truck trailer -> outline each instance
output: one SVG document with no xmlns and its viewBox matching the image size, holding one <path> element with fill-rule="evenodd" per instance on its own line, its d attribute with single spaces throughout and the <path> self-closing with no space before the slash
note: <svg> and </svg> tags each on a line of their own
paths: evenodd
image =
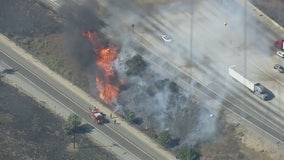
<svg viewBox="0 0 284 160">
<path fill-rule="evenodd" d="M 268 96 L 267 90 L 262 84 L 258 83 L 251 82 L 251 81 L 247 79 L 243 76 L 234 70 L 233 68 L 237 66 L 234 65 L 229 67 L 229 75 L 236 80 L 242 84 L 250 90 L 250 91 L 263 100 L 268 100 L 269 94 Z"/>
<path fill-rule="evenodd" d="M 284 39 L 277 39 L 279 40 L 275 41 L 274 45 L 276 46 L 274 47 L 280 48 L 278 49 L 284 50 Z"/>
</svg>

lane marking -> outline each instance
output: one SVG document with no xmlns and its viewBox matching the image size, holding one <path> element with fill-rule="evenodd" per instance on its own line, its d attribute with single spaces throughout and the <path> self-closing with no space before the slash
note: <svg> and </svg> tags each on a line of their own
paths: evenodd
<svg viewBox="0 0 284 160">
<path fill-rule="evenodd" d="M 0 51 L 10 59 L 20 66 L 25 69 L 37 78 L 43 82 L 48 86 L 64 97 L 77 106 L 81 109 L 86 113 L 88 113 L 86 108 L 85 108 L 78 103 L 74 101 L 66 95 L 64 94 L 62 94 L 62 92 L 55 88 L 46 81 L 38 76 L 37 74 L 33 72 L 25 66 L 17 62 L 17 60 L 16 60 L 3 51 L 3 49 L 0 49 Z M 156 159 L 153 156 L 147 153 L 136 145 L 136 144 L 127 139 L 126 138 L 126 137 L 121 134 L 117 131 L 110 127 L 109 125 L 105 124 L 104 126 L 111 130 L 120 137 L 124 140 L 128 142 L 128 143 L 132 145 L 137 149 L 141 151 L 143 153 L 149 157 L 153 159 Z M 28 62 L 33 65 L 33 63 L 26 60 Z M 99 130 L 95 125 L 91 125 L 93 126 Z M 134 155 L 133 153 L 126 149 L 128 151 Z M 43 73 L 46 73 L 40 69 Z M 52 79 L 54 78 L 49 77 Z M 22 57 L 22 58 L 26 59 L 23 57 Z M 43 89 L 40 87 L 39 87 L 39 88 Z M 54 97 L 51 95 L 50 95 L 50 96 Z M 73 111 L 72 111 L 73 113 L 75 112 Z M 56 99 L 55 96 L 54 98 Z M 100 131 L 102 132 L 101 129 Z M 7 50 L 6 52 L 8 52 Z"/>
<path fill-rule="evenodd" d="M 194 81 L 198 83 L 203 87 L 209 91 L 213 93 L 218 97 L 220 97 L 217 93 L 204 85 L 201 81 L 197 80 L 193 77 L 192 77 L 186 72 L 178 67 L 174 65 L 171 65 L 167 59 L 163 58 L 161 58 L 171 66 L 177 70 L 178 70 L 188 76 Z M 280 141 L 283 142 L 284 142 L 284 139 L 282 140 L 279 139 L 270 133 L 259 127 L 255 124 L 244 117 L 243 118 L 247 121 L 254 125 L 258 128 L 259 128 L 268 134 L 275 139 Z M 283 136 L 283 135 L 274 129 L 269 127 L 266 123 L 259 119 L 254 116 L 250 115 L 253 118 L 260 122 L 265 126 L 270 129 Z M 223 100 L 228 102 L 230 104 L 244 113 L 247 114 L 243 109 L 236 105 L 226 98 L 223 98 Z M 153 62 L 148 58 L 146 58 L 152 64 L 162 69 L 163 70 L 161 66 L 158 65 Z M 230 110 L 233 113 L 241 117 L 243 117 L 240 114 L 235 112 L 231 109 L 230 109 L 224 105 L 222 106 L 224 106 Z M 202 90 L 201 92 L 208 96 L 212 98 L 210 94 L 204 93 Z M 146 48 L 150 49 L 149 48 L 148 46 L 145 47 L 145 44 L 142 43 L 142 45 Z M 188 84 L 187 82 L 182 79 L 179 79 L 187 84 Z M 143 41 L 145 41 L 150 44 L 146 39 L 143 39 Z M 145 56 L 143 54 L 142 56 L 145 58 Z M 139 35 L 136 36 L 140 37 Z M 160 57 L 157 55 L 156 55 L 156 56 Z M 169 71 L 164 71 L 167 72 Z M 152 50 L 151 48 L 150 50 Z M 267 121 L 269 121 L 268 119 Z"/>
</svg>

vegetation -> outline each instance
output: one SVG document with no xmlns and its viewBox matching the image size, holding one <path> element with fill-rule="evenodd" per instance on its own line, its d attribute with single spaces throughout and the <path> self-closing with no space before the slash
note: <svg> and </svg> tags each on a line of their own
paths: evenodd
<svg viewBox="0 0 284 160">
<path fill-rule="evenodd" d="M 177 93 L 179 91 L 179 87 L 176 83 L 171 81 L 168 79 L 162 79 L 164 80 L 159 80 L 155 82 L 155 86 L 158 90 L 162 90 L 163 89 L 167 86 L 168 86 L 169 90 L 174 93 Z"/>
<path fill-rule="evenodd" d="M 179 91 L 179 87 L 176 83 L 171 81 L 169 79 L 165 79 L 161 80 L 158 80 L 154 82 L 154 85 L 150 85 L 146 90 L 147 94 L 151 96 L 154 96 L 157 91 L 160 91 L 166 88 L 165 87 L 169 87 L 165 89 L 169 89 L 170 91 L 170 92 L 174 93 L 178 93 Z"/>
<path fill-rule="evenodd" d="M 168 130 L 164 131 L 163 131 L 159 133 L 156 137 L 157 142 L 162 146 L 167 149 L 172 148 L 178 145 L 180 140 L 179 138 L 172 138 L 172 137 L 169 132 Z"/>
<path fill-rule="evenodd" d="M 169 87 L 170 91 L 174 93 L 178 93 L 179 89 L 179 86 L 174 82 L 170 82 Z"/>
<path fill-rule="evenodd" d="M 139 125 L 143 123 L 143 119 L 138 117 L 136 117 L 134 112 L 130 111 L 126 110 L 128 111 L 125 111 L 124 119 L 128 122 L 132 124 L 134 124 Z"/>
<path fill-rule="evenodd" d="M 200 158 L 200 153 L 194 149 L 192 148 L 187 147 L 183 147 L 177 150 L 177 158 L 181 160 L 199 160 Z"/>
<path fill-rule="evenodd" d="M 4 83 L 0 87 L 0 113 L 1 117 L 0 128 L 1 132 L 0 133 L 1 140 L 0 141 L 0 159 L 3 160 L 72 160 L 80 159 L 85 160 L 116 160 L 116 157 L 106 150 L 106 148 L 93 142 L 89 137 L 83 134 L 76 134 L 76 149 L 73 148 L 73 136 L 64 134 L 63 127 L 65 120 L 58 115 L 50 111 L 48 107 L 47 108 L 43 102 L 39 104 L 31 97 L 17 91 L 17 89 Z M 80 129 L 83 126 L 88 127 L 84 124 L 80 124 Z"/>
<path fill-rule="evenodd" d="M 162 132 L 158 134 L 157 139 L 158 143 L 164 147 L 166 148 L 170 148 L 170 146 L 172 139 L 170 133 L 167 131 L 162 131 Z"/>
<path fill-rule="evenodd" d="M 129 69 L 126 72 L 127 75 L 137 75 L 141 73 L 145 68 L 146 67 L 146 63 L 140 55 L 137 55 L 135 56 L 131 59 L 127 61 L 126 60 L 126 65 L 127 65 Z"/>
<path fill-rule="evenodd" d="M 126 111 L 125 114 L 125 120 L 130 123 L 134 123 L 133 122 L 135 118 L 135 113 L 130 111 Z"/>
<path fill-rule="evenodd" d="M 81 118 L 77 115 L 73 113 L 74 114 L 69 115 L 68 119 L 67 120 L 63 126 L 64 131 L 66 134 L 70 134 L 75 132 L 78 131 L 77 128 L 78 130 L 81 123 Z"/>
<path fill-rule="evenodd" d="M 155 87 L 159 90 L 163 90 L 168 83 L 169 81 L 169 79 L 162 79 L 164 80 L 159 80 L 155 82 Z"/>
</svg>

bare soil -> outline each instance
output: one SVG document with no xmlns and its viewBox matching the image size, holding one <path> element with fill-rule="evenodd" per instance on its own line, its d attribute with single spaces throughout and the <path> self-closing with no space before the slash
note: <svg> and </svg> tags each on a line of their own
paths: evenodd
<svg viewBox="0 0 284 160">
<path fill-rule="evenodd" d="M 12 39 L 19 45 L 30 52 L 34 56 L 39 59 L 48 66 L 62 75 L 76 85 L 88 92 L 90 88 L 88 80 L 88 76 L 92 72 L 87 69 L 93 61 L 91 47 L 81 35 L 82 31 L 99 27 L 103 24 L 86 8 L 78 8 L 84 11 L 80 18 L 93 16 L 95 23 L 90 23 L 84 20 L 81 24 L 74 26 L 70 25 L 70 22 L 63 22 L 62 17 L 72 20 L 77 17 L 66 17 L 63 10 L 62 15 L 58 16 L 36 0 L 24 0 L 20 1 L 12 0 L 0 0 L 0 32 Z M 82 135 L 78 136 L 77 150 L 72 148 L 72 141 L 70 137 L 64 135 L 61 129 L 63 120 L 51 113 L 41 105 L 37 104 L 30 98 L 20 94 L 14 89 L 2 84 L 0 88 L 0 127 L 2 132 L 0 132 L 0 159 L 95 159 L 115 159 L 111 155 L 99 147 L 89 141 Z M 243 145 L 240 139 L 242 133 L 236 130 L 237 125 L 227 124 L 222 127 L 222 133 L 214 140 L 200 144 L 199 148 L 202 155 L 202 159 L 211 160 L 216 160 L 241 159 L 245 160 L 264 159 L 269 159 L 265 153 L 258 152 Z M 281 16 L 284 11 L 284 4 L 283 0 L 249 0 L 279 23 L 284 25 L 284 18 Z"/>
<path fill-rule="evenodd" d="M 268 160 L 272 159 L 269 154 L 255 150 L 256 149 L 248 147 L 242 142 L 242 138 L 246 133 L 243 129 L 241 125 L 238 123 L 225 123 L 225 125 L 219 130 L 221 130 L 220 135 L 219 135 L 214 139 L 201 144 L 199 145 L 202 156 L 202 159 L 205 160 Z M 223 110 L 221 114 L 221 121 L 223 121 L 227 122 L 228 120 L 228 115 L 230 116 L 231 115 L 226 112 L 228 111 Z"/>
<path fill-rule="evenodd" d="M 67 26 L 69 22 L 63 23 L 63 20 L 52 11 L 39 1 L 33 0 L 25 0 L 21 1 L 9 0 L 0 0 L 1 5 L 0 14 L 0 32 L 16 42 L 20 46 L 31 53 L 35 57 L 39 59 L 53 70 L 57 71 L 64 77 L 72 81 L 75 85 L 79 86 L 86 91 L 89 91 L 88 87 L 87 68 L 93 61 L 91 47 L 81 35 L 83 29 L 72 26 L 73 25 Z M 73 16 L 69 16 L 67 20 L 72 20 Z M 62 9 L 62 15 L 66 16 L 63 11 L 67 9 Z"/>
<path fill-rule="evenodd" d="M 18 160 L 35 159 L 48 160 L 52 159 L 57 160 L 66 159 L 87 159 L 92 160 L 96 159 L 100 160 L 103 159 L 112 160 L 116 159 L 113 155 L 106 151 L 103 146 L 98 146 L 91 141 L 83 134 L 76 134 L 75 150 L 73 147 L 73 135 L 64 135 L 63 126 L 64 120 L 58 116 L 52 113 L 42 105 L 36 103 L 33 99 L 18 92 L 18 90 L 1 82 L 0 89 L 0 159 Z"/>
</svg>

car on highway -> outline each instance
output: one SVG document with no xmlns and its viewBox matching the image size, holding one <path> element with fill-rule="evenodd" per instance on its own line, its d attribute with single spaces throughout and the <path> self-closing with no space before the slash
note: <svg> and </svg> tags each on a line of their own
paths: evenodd
<svg viewBox="0 0 284 160">
<path fill-rule="evenodd" d="M 284 67 L 283 66 L 279 64 L 275 64 L 273 67 L 274 69 L 280 71 L 278 72 L 283 73 L 284 71 Z"/>
<path fill-rule="evenodd" d="M 284 51 L 277 51 L 276 54 L 282 58 L 284 58 Z"/>
<path fill-rule="evenodd" d="M 14 74 L 16 71 L 16 69 L 12 68 L 7 68 L 1 71 L 0 72 L 2 74 Z"/>
<path fill-rule="evenodd" d="M 162 37 L 163 41 L 167 42 L 171 42 L 173 40 L 167 35 L 166 34 L 162 35 Z"/>
</svg>

